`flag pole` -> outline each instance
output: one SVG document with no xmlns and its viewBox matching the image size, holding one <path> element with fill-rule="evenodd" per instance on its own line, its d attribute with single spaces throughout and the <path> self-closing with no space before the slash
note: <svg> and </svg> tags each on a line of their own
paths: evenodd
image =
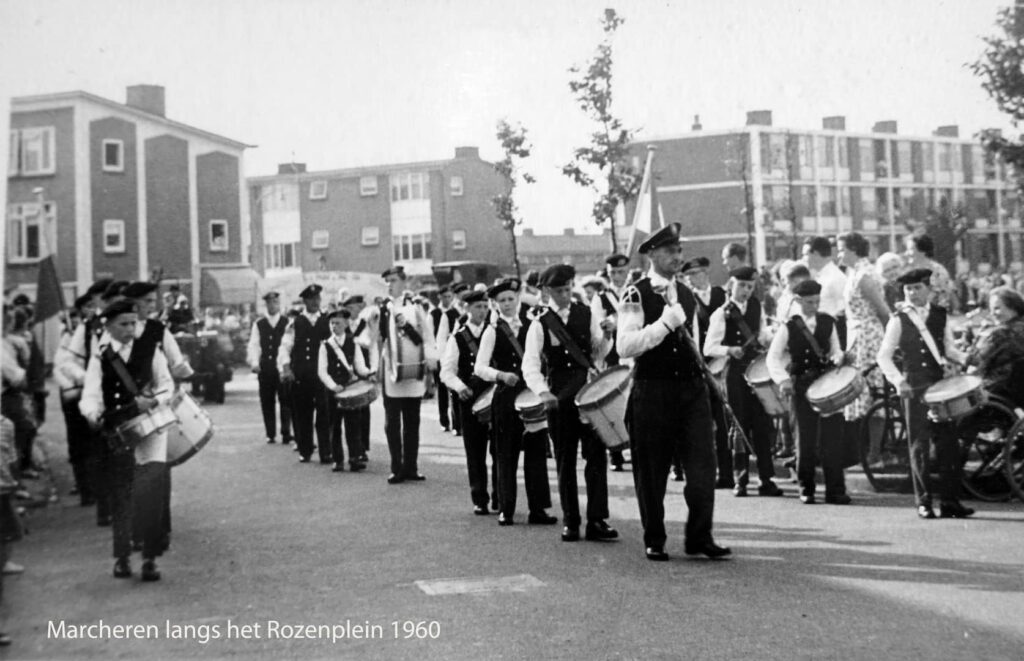
<svg viewBox="0 0 1024 661">
<path fill-rule="evenodd" d="M 645 225 L 648 233 L 652 232 L 654 227 L 652 222 L 657 206 L 654 197 L 652 174 L 654 153 L 657 147 L 653 145 L 648 145 L 646 160 L 641 182 L 640 191 L 634 213 L 630 235 L 627 246 L 626 257 L 631 258 L 634 250 L 637 246 L 637 233 L 641 224 Z M 645 199 L 651 203 L 646 206 L 653 208 L 645 208 Z M 648 214 L 645 222 L 644 217 L 645 210 Z"/>
</svg>

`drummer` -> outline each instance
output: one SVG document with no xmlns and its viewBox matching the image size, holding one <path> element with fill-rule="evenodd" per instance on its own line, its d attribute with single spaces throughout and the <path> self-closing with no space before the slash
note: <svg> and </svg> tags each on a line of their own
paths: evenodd
<svg viewBox="0 0 1024 661">
<path fill-rule="evenodd" d="M 949 361 L 963 364 L 965 355 L 955 347 L 946 309 L 930 302 L 932 294 L 930 283 L 932 272 L 928 269 L 921 268 L 908 271 L 896 280 L 902 286 L 906 302 L 888 322 L 878 356 L 878 365 L 903 398 L 906 409 L 910 450 L 911 471 L 919 518 L 934 519 L 933 496 L 939 497 L 939 518 L 966 518 L 975 511 L 961 504 L 958 497 L 962 472 L 956 430 L 953 422 L 932 422 L 922 396 L 928 388 L 942 379 Z M 939 483 L 933 484 L 929 462 L 930 448 L 933 444 L 936 458 Z M 902 370 L 894 364 L 894 355 L 897 350 L 901 351 L 903 359 Z"/>
<path fill-rule="evenodd" d="M 317 365 L 318 377 L 328 392 L 334 395 L 341 393 L 359 379 L 369 377 L 371 373 L 366 364 L 363 353 L 355 343 L 353 334 L 349 328 L 351 313 L 345 308 L 329 313 L 328 318 L 331 336 L 320 344 Z M 349 465 L 352 472 L 364 471 L 362 435 L 362 407 L 355 409 L 343 409 L 333 400 L 329 408 L 330 416 L 329 420 L 331 452 L 334 463 L 332 472 L 342 472 L 344 468 L 344 452 L 341 440 L 343 424 L 345 438 L 349 452 Z"/>
<path fill-rule="evenodd" d="M 756 454 L 760 484 L 758 494 L 764 496 L 783 496 L 783 491 L 773 482 L 774 470 L 772 451 L 772 439 L 773 425 L 763 406 L 745 379 L 745 371 L 761 352 L 770 339 L 766 321 L 760 302 L 754 295 L 757 273 L 753 267 L 742 266 L 731 271 L 729 283 L 730 300 L 711 315 L 707 336 L 703 348 L 703 353 L 711 358 L 729 356 L 729 361 L 725 369 L 727 398 L 740 426 L 752 448 L 746 447 L 742 440 L 733 448 L 734 496 L 746 497 L 749 478 L 750 449 Z"/>
<path fill-rule="evenodd" d="M 164 354 L 159 351 L 152 336 L 135 337 L 138 315 L 135 303 L 126 299 L 109 304 L 102 314 L 107 335 L 100 342 L 87 368 L 80 408 L 82 414 L 94 428 L 101 428 L 106 447 L 101 451 L 106 454 L 113 521 L 114 578 L 126 578 L 132 575 L 130 563 L 133 502 L 136 517 L 141 523 L 143 565 L 141 579 L 147 582 L 161 579 L 154 560 L 164 551 L 163 500 L 166 490 L 161 483 L 166 475 L 167 434 L 163 432 L 147 436 L 132 449 L 121 444 L 115 431 L 118 426 L 158 406 L 166 404 L 172 393 L 173 383 Z"/>
<path fill-rule="evenodd" d="M 604 273 L 607 279 L 607 286 L 597 293 L 590 302 L 591 313 L 603 330 L 611 345 L 603 361 L 605 367 L 612 367 L 621 363 L 632 365 L 632 359 L 620 359 L 615 347 L 616 321 L 621 298 L 628 285 L 629 259 L 624 255 L 616 253 L 606 258 L 606 267 Z M 624 461 L 622 450 L 616 449 L 608 451 L 613 471 L 619 472 L 623 471 Z"/>
<path fill-rule="evenodd" d="M 553 525 L 558 520 L 544 511 L 551 506 L 544 439 L 542 435 L 524 433 L 524 425 L 515 408 L 516 397 L 525 389 L 522 376 L 523 348 L 530 323 L 519 314 L 519 279 L 507 278 L 488 289 L 488 296 L 497 306 L 496 320 L 483 330 L 473 373 L 485 381 L 497 384 L 492 403 L 492 420 L 496 449 L 499 515 L 497 523 L 501 526 L 513 526 L 517 495 L 517 475 L 520 450 L 524 456 L 523 471 L 529 511 L 528 523 Z"/>
<path fill-rule="evenodd" d="M 585 462 L 584 473 L 587 491 L 587 521 L 584 535 L 587 540 L 606 541 L 618 537 L 618 533 L 605 522 L 608 517 L 607 454 L 605 446 L 581 420 L 579 411 L 574 401 L 577 394 L 586 383 L 589 374 L 604 357 L 611 343 L 588 306 L 572 301 L 574 270 L 572 265 L 560 264 L 548 268 L 542 273 L 539 283 L 549 298 L 549 303 L 529 328 L 523 360 L 523 375 L 530 390 L 542 400 L 548 412 L 548 425 L 553 441 L 563 519 L 562 541 L 572 542 L 580 540 L 581 516 L 578 499 L 577 472 L 577 447 Z M 546 366 L 546 379 L 541 365 Z"/>
<path fill-rule="evenodd" d="M 825 503 L 844 505 L 852 501 L 846 493 L 842 461 L 842 415 L 821 416 L 811 407 L 807 399 L 807 390 L 814 381 L 828 370 L 842 363 L 843 357 L 834 320 L 831 316 L 818 312 L 821 284 L 808 278 L 794 286 L 792 292 L 799 311 L 793 312 L 786 323 L 780 326 L 771 343 L 767 356 L 767 370 L 785 398 L 791 398 L 798 425 L 797 474 L 800 485 L 800 501 L 805 504 L 815 504 L 815 467 L 820 462 L 825 478 Z"/>
</svg>

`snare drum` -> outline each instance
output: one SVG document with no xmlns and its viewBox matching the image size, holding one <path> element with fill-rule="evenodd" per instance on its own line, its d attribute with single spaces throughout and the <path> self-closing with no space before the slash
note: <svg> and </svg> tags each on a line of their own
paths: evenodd
<svg viewBox="0 0 1024 661">
<path fill-rule="evenodd" d="M 929 417 L 938 422 L 955 421 L 971 413 L 989 400 L 980 377 L 972 375 L 963 375 L 942 379 L 928 388 L 925 392 L 922 399 L 929 409 Z"/>
<path fill-rule="evenodd" d="M 174 412 L 168 406 L 157 406 L 116 426 L 115 431 L 125 445 L 134 448 L 147 438 L 157 434 L 173 426 L 177 421 Z"/>
<path fill-rule="evenodd" d="M 173 395 L 169 405 L 178 423 L 177 428 L 168 434 L 167 457 L 167 463 L 170 467 L 182 464 L 202 449 L 213 436 L 214 430 L 212 422 L 209 416 L 189 394 L 179 390 Z"/>
<path fill-rule="evenodd" d="M 534 432 L 548 428 L 546 408 L 539 396 L 527 389 L 518 394 L 513 405 L 524 425 L 525 431 L 530 432 Z"/>
<path fill-rule="evenodd" d="M 828 416 L 839 412 L 847 405 L 855 401 L 867 385 L 859 371 L 851 366 L 844 366 L 830 370 L 814 381 L 808 389 L 806 394 L 808 402 L 813 409 L 823 415 Z"/>
<path fill-rule="evenodd" d="M 493 384 L 477 397 L 472 406 L 472 412 L 482 424 L 486 425 L 491 422 L 491 411 L 493 399 L 497 384 Z"/>
<path fill-rule="evenodd" d="M 784 417 L 788 415 L 788 409 L 783 401 L 778 387 L 771 378 L 768 372 L 766 355 L 760 355 L 749 365 L 744 374 L 744 378 L 762 404 L 766 413 L 770 416 L 777 417 Z"/>
<path fill-rule="evenodd" d="M 619 365 L 604 371 L 580 390 L 576 397 L 575 402 L 583 419 L 593 428 L 600 439 L 610 449 L 617 449 L 628 445 L 629 439 L 625 425 L 625 414 L 632 383 L 631 369 L 627 366 Z"/>
<path fill-rule="evenodd" d="M 355 410 L 363 408 L 370 405 L 378 396 L 377 389 L 373 383 L 366 381 L 358 381 L 345 387 L 343 391 L 333 394 L 339 408 L 345 410 Z"/>
</svg>

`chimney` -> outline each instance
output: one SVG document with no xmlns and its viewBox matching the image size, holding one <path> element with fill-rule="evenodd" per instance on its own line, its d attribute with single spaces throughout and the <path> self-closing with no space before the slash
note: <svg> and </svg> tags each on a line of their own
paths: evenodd
<svg viewBox="0 0 1024 661">
<path fill-rule="evenodd" d="M 575 236 L 575 233 L 573 228 L 565 228 L 564 231 L 564 236 Z"/>
<path fill-rule="evenodd" d="M 959 129 L 958 125 L 946 125 L 940 126 L 932 133 L 936 136 L 947 137 L 952 137 L 956 138 L 959 137 Z"/>
<path fill-rule="evenodd" d="M 278 165 L 278 175 L 293 175 L 306 173 L 306 163 L 282 163 Z"/>
<path fill-rule="evenodd" d="M 455 147 L 455 158 L 479 159 L 479 148 L 474 146 Z"/>
<path fill-rule="evenodd" d="M 759 125 L 760 126 L 772 126 L 772 110 L 756 110 L 754 111 L 748 111 L 746 125 L 751 126 Z"/>
<path fill-rule="evenodd" d="M 845 116 L 830 116 L 828 117 L 824 117 L 822 121 L 823 125 L 823 129 L 828 130 L 846 131 Z"/>
<path fill-rule="evenodd" d="M 135 85 L 127 87 L 126 100 L 126 105 L 161 117 L 165 117 L 165 90 L 163 86 L 155 85 Z"/>
<path fill-rule="evenodd" d="M 698 131 L 702 130 L 702 126 L 700 122 L 699 115 L 694 114 L 694 119 L 691 128 L 692 131 Z"/>
<path fill-rule="evenodd" d="M 897 122 L 894 120 L 885 120 L 876 122 L 873 127 L 872 132 L 877 133 L 882 133 L 897 134 Z"/>
</svg>

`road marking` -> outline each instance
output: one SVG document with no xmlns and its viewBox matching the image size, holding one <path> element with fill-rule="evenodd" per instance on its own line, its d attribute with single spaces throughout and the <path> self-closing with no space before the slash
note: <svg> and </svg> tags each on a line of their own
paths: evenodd
<svg viewBox="0 0 1024 661">
<path fill-rule="evenodd" d="M 457 594 L 482 594 L 498 592 L 524 592 L 532 588 L 539 588 L 545 585 L 542 581 L 528 574 L 521 574 L 512 576 L 500 577 L 466 578 L 459 578 L 415 581 L 415 585 L 427 595 L 434 596 Z"/>
</svg>

